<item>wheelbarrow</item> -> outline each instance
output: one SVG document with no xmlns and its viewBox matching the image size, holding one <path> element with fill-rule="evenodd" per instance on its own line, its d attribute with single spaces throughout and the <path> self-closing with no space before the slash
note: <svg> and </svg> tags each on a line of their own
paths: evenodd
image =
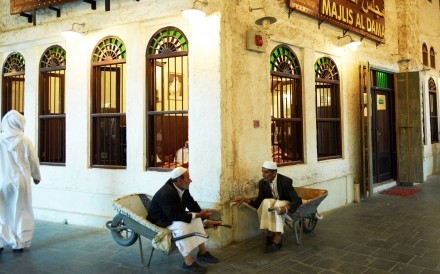
<svg viewBox="0 0 440 274">
<path fill-rule="evenodd" d="M 313 232 L 316 226 L 319 219 L 322 219 L 322 215 L 321 215 L 316 211 L 321 202 L 326 198 L 328 194 L 328 190 L 299 187 L 296 187 L 295 190 L 298 195 L 302 200 L 303 203 L 293 212 L 288 212 L 286 216 L 286 220 L 285 222 L 291 230 L 292 229 L 295 233 L 297 245 L 302 243 L 302 234 L 303 232 L 307 234 Z"/>
<path fill-rule="evenodd" d="M 202 237 L 207 239 L 210 236 L 195 232 L 180 236 L 181 237 L 173 237 L 172 233 L 169 229 L 158 226 L 146 220 L 147 213 L 153 196 L 143 193 L 135 193 L 116 198 L 113 202 L 113 206 L 117 213 L 112 220 L 106 222 L 106 226 L 111 232 L 111 234 L 116 243 L 122 246 L 132 246 L 137 240 L 139 241 L 140 255 L 142 264 L 145 265 L 141 237 L 142 236 L 152 241 L 152 247 L 147 267 L 151 266 L 150 265 L 154 250 L 158 249 L 168 254 L 172 252 L 174 248 L 174 242 L 190 237 Z M 220 225 L 230 228 L 232 227 L 226 224 L 222 224 Z"/>
<path fill-rule="evenodd" d="M 295 234 L 297 244 L 301 244 L 303 232 L 307 234 L 312 232 L 314 230 L 319 219 L 322 219 L 322 216 L 317 212 L 317 208 L 320 204 L 325 198 L 328 194 L 328 190 L 299 187 L 295 187 L 295 191 L 302 200 L 302 204 L 293 212 L 287 211 L 286 217 L 285 224 L 296 233 Z M 269 212 L 274 212 L 275 215 L 279 209 L 277 207 L 273 207 L 268 209 Z M 244 205 L 254 210 L 256 209 L 245 202 Z"/>
</svg>

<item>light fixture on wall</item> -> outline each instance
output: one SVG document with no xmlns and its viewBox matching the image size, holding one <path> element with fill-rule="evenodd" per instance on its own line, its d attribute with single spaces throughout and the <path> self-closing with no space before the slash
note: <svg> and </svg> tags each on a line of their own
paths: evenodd
<svg viewBox="0 0 440 274">
<path fill-rule="evenodd" d="M 193 4 L 192 8 L 188 9 L 182 11 L 182 16 L 188 19 L 189 20 L 196 20 L 205 17 L 206 14 L 205 13 L 203 10 L 196 8 L 196 4 L 199 3 L 200 3 L 201 6 L 205 7 L 208 5 L 208 1 L 206 0 L 195 0 L 193 3 Z"/>
<path fill-rule="evenodd" d="M 262 26 L 264 30 L 268 30 L 271 24 L 275 23 L 278 20 L 275 17 L 267 16 L 261 18 L 256 20 L 255 23 L 258 25 Z"/>
<path fill-rule="evenodd" d="M 263 27 L 264 30 L 268 30 L 271 24 L 275 23 L 277 20 L 275 17 L 269 16 L 266 15 L 266 16 L 260 18 L 255 21 L 255 25 L 256 24 Z M 263 10 L 264 12 L 264 7 L 254 8 L 249 7 L 249 11 L 251 12 L 255 10 Z"/>
<path fill-rule="evenodd" d="M 338 40 L 343 38 L 348 37 L 350 38 L 350 42 L 349 43 L 345 45 L 345 47 L 351 49 L 352 51 L 356 51 L 358 47 L 363 43 L 359 41 L 355 41 L 350 35 L 346 34 L 342 35 L 344 36 L 337 36 Z"/>
<path fill-rule="evenodd" d="M 75 26 L 78 25 L 78 26 L 82 26 L 83 29 L 85 25 L 85 23 L 73 23 L 70 29 L 71 30 L 65 31 L 64 30 L 61 34 L 66 38 L 70 40 L 72 40 L 78 38 L 82 36 L 83 32 L 78 30 L 75 30 Z"/>
</svg>

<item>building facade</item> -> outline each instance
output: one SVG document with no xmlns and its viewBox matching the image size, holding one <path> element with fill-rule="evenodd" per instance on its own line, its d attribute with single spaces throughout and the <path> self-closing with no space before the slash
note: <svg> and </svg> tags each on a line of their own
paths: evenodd
<svg viewBox="0 0 440 274">
<path fill-rule="evenodd" d="M 1 115 L 13 108 L 23 113 L 27 120 L 25 134 L 35 142 L 42 165 L 42 182 L 32 190 L 36 218 L 84 225 L 101 226 L 114 215 L 112 200 L 125 194 L 139 192 L 154 194 L 168 178 L 170 169 L 179 165 L 189 166 L 192 180 L 191 192 L 203 207 L 215 208 L 224 222 L 233 224 L 235 229 L 211 231 L 211 244 L 221 246 L 250 237 L 259 232 L 255 213 L 245 207 L 229 206 L 230 199 L 243 195 L 255 195 L 263 161 L 271 159 L 279 163 L 279 172 L 292 178 L 295 186 L 327 189 L 329 194 L 318 209 L 323 212 L 352 203 L 359 192 L 363 197 L 399 181 L 401 145 L 395 73 L 418 72 L 420 100 L 417 104 L 419 111 L 420 152 L 422 181 L 440 169 L 439 161 L 437 93 L 439 76 L 438 63 L 440 6 L 438 1 L 419 0 L 387 1 L 368 1 L 366 7 L 356 0 L 314 1 L 325 20 L 314 17 L 294 5 L 297 1 L 269 0 L 237 1 L 160 1 L 154 0 L 132 1 L 96 1 L 96 10 L 91 3 L 75 1 L 20 14 L 10 14 L 10 6 L 14 1 L 0 0 L 3 8 L 0 12 L 0 58 L 2 66 Z M 205 11 L 206 17 L 185 19 L 180 12 L 193 6 Z M 83 34 L 74 39 L 64 37 L 61 32 L 72 29 Z M 344 46 L 351 40 L 362 42 L 355 52 Z M 367 22 L 367 13 L 374 18 Z"/>
</svg>

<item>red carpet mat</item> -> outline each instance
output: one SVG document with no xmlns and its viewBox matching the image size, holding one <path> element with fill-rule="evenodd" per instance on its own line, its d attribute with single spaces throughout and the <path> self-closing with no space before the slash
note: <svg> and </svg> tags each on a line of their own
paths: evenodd
<svg viewBox="0 0 440 274">
<path fill-rule="evenodd" d="M 421 189 L 406 187 L 401 187 L 397 186 L 380 192 L 380 194 L 392 195 L 399 196 L 410 196 L 421 191 Z"/>
</svg>

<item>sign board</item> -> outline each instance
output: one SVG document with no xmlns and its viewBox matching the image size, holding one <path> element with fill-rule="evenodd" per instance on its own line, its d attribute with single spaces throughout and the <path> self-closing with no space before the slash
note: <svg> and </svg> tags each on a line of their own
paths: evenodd
<svg viewBox="0 0 440 274">
<path fill-rule="evenodd" d="M 385 17 L 384 0 L 289 0 L 288 4 L 290 9 L 299 11 L 320 20 L 339 27 L 345 30 L 349 30 L 362 36 L 367 37 L 377 42 L 384 43 L 385 25 Z"/>
<path fill-rule="evenodd" d="M 17 14 L 23 12 L 31 11 L 46 8 L 55 6 L 71 2 L 77 2 L 80 0 L 10 0 L 10 14 Z"/>
<path fill-rule="evenodd" d="M 377 110 L 386 110 L 386 96 L 384 95 L 377 95 Z"/>
</svg>

